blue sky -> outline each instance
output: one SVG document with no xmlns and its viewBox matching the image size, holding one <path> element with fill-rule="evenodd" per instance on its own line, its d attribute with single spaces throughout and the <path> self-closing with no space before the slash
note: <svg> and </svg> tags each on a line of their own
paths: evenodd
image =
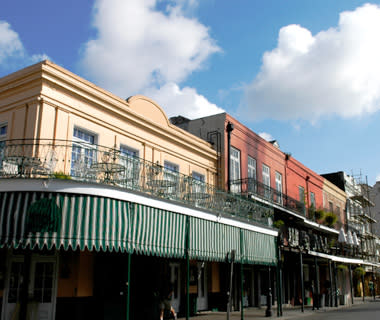
<svg viewBox="0 0 380 320">
<path fill-rule="evenodd" d="M 170 116 L 181 114 L 190 118 L 226 111 L 256 132 L 279 142 L 281 148 L 318 173 L 324 173 L 343 170 L 349 173 L 367 175 L 370 185 L 380 178 L 379 118 L 380 111 L 380 3 L 348 0 L 290 1 L 276 0 L 183 0 L 173 1 L 141 0 L 56 1 L 42 0 L 3 0 L 0 4 L 0 77 L 46 58 L 124 98 L 137 94 L 144 94 L 156 100 Z"/>
</svg>

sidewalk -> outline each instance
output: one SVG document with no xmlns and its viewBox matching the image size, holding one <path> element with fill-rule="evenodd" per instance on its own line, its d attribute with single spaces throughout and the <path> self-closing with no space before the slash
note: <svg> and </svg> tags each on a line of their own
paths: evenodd
<svg viewBox="0 0 380 320">
<path fill-rule="evenodd" d="M 301 311 L 301 307 L 297 307 L 283 308 L 283 317 L 277 317 L 277 310 L 276 306 L 273 306 L 272 311 L 272 317 L 265 317 L 266 308 L 264 307 L 260 309 L 258 308 L 250 308 L 244 309 L 244 319 L 264 320 L 273 319 L 282 319 L 280 320 L 299 318 L 307 317 L 316 313 L 333 311 L 342 308 L 350 308 L 351 304 L 347 305 L 341 305 L 337 307 L 324 307 L 317 310 L 312 310 L 312 307 L 308 306 L 304 308 L 304 312 Z M 190 317 L 190 319 L 199 320 L 226 320 L 227 316 L 226 312 L 199 312 L 196 316 Z M 370 303 L 370 301 L 374 301 L 373 298 L 367 297 L 363 303 L 362 298 L 354 298 L 354 305 L 357 305 L 365 303 Z M 240 312 L 230 312 L 230 320 L 240 320 L 241 316 Z M 179 318 L 179 320 L 184 320 L 187 318 Z M 379 302 L 379 296 L 375 299 Z"/>
</svg>

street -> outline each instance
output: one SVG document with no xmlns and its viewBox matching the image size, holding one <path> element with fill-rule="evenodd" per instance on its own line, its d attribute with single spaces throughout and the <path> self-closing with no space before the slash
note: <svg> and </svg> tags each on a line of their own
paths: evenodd
<svg viewBox="0 0 380 320">
<path fill-rule="evenodd" d="M 380 319 L 380 301 L 369 301 L 368 303 L 355 305 L 351 307 L 346 308 L 342 308 L 332 311 L 318 311 L 311 315 L 305 317 L 305 319 L 312 320 L 328 319 L 329 320 L 359 320 L 357 319 L 365 320 L 369 319 L 376 320 Z M 288 319 L 299 319 L 299 316 L 295 316 L 293 317 L 286 318 Z"/>
</svg>

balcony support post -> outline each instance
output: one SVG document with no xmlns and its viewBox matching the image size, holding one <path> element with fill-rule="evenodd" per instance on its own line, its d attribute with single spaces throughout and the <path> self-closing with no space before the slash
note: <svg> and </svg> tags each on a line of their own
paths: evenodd
<svg viewBox="0 0 380 320">
<path fill-rule="evenodd" d="M 303 266 L 303 260 L 302 251 L 300 248 L 300 272 L 301 290 L 301 300 L 302 298 L 301 305 L 301 311 L 304 312 L 304 304 L 305 298 L 304 283 Z"/>
</svg>

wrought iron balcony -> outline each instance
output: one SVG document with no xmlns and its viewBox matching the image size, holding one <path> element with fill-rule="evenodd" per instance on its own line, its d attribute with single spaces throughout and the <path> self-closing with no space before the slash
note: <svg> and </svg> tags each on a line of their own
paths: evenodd
<svg viewBox="0 0 380 320">
<path fill-rule="evenodd" d="M 306 216 L 306 211 L 305 204 L 292 198 L 287 195 L 276 190 L 260 182 L 253 178 L 247 178 L 245 179 L 233 180 L 231 183 L 231 192 L 238 193 L 246 196 L 249 198 L 252 196 L 256 196 L 270 202 L 295 212 L 302 215 L 302 216 Z"/>
<path fill-rule="evenodd" d="M 129 156 L 116 149 L 93 144 L 74 141 L 52 140 L 7 140 L 0 143 L 0 178 L 37 179 L 71 179 L 84 182 L 110 185 L 147 194 L 194 207 L 206 209 L 220 215 L 231 216 L 268 226 L 272 224 L 273 209 L 253 199 L 248 199 L 239 195 L 228 193 L 217 189 L 213 186 L 188 176 L 166 169 L 158 163 L 152 163 L 136 157 Z"/>
</svg>

